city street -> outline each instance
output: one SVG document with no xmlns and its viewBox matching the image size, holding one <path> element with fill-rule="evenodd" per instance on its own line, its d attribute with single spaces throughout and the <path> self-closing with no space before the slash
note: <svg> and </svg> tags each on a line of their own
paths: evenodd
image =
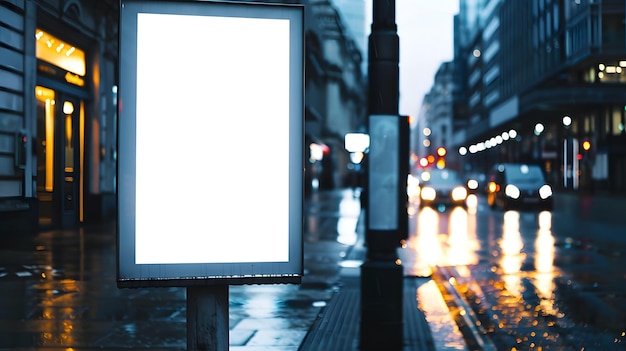
<svg viewBox="0 0 626 351">
<path fill-rule="evenodd" d="M 519 1 L 275 0 L 189 1 L 99 0 L 0 0 L 0 351 L 188 350 L 213 348 L 235 351 L 525 351 L 626 350 L 626 1 Z"/>
<path fill-rule="evenodd" d="M 623 199 L 604 196 L 576 195 L 566 193 L 557 195 L 553 211 L 502 211 L 489 208 L 484 197 L 478 196 L 476 206 L 432 209 L 428 207 L 420 209 L 413 202 L 411 208 L 411 233 L 404 254 L 405 268 L 409 274 L 424 275 L 434 266 L 435 278 L 449 302 L 451 311 L 460 325 L 473 325 L 474 336 L 471 329 L 465 332 L 468 344 L 484 349 L 507 350 L 550 349 L 563 350 L 609 350 L 626 349 L 626 309 L 626 219 L 623 215 Z"/>
<path fill-rule="evenodd" d="M 620 213 L 626 200 L 607 196 L 586 196 L 562 193 L 557 195 L 553 212 L 502 211 L 489 208 L 483 195 L 467 208 L 420 208 L 414 200 L 409 207 L 410 231 L 405 247 L 398 250 L 407 277 L 415 277 L 416 294 L 419 308 L 423 311 L 433 336 L 435 350 L 506 350 L 541 349 L 570 350 L 626 350 L 624 313 L 626 298 L 626 220 Z M 62 348 L 89 350 L 120 350 L 125 349 L 186 350 L 186 288 L 118 289 L 115 282 L 115 223 L 101 225 L 71 230 L 43 232 L 34 237 L 2 241 L 0 248 L 0 350 L 55 350 Z M 342 286 L 340 280 L 343 267 L 358 267 L 363 257 L 355 253 L 362 249 L 362 214 L 358 194 L 345 190 L 315 192 L 305 205 L 304 279 L 301 285 L 263 285 L 231 286 L 229 290 L 230 350 L 298 350 L 314 322 Z"/>
</svg>

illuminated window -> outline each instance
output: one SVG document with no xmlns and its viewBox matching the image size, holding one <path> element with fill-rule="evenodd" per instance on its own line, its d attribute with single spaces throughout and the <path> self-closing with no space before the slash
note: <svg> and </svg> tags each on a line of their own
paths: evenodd
<svg viewBox="0 0 626 351">
<path fill-rule="evenodd" d="M 626 61 L 620 61 L 618 62 L 609 62 L 601 63 L 597 65 L 597 77 L 599 82 L 604 83 L 617 83 L 626 82 L 626 69 L 623 68 L 626 66 Z M 586 80 L 589 81 L 589 79 Z"/>
<path fill-rule="evenodd" d="M 54 182 L 54 109 L 56 104 L 55 99 L 55 93 L 53 90 L 40 86 L 36 86 L 36 98 L 43 108 L 43 114 L 42 116 L 45 127 L 45 134 L 41 136 L 41 145 L 44 157 L 44 159 L 38 158 L 38 162 L 41 162 L 41 166 L 45 166 L 45 177 L 41 180 L 44 185 L 45 190 L 48 192 L 53 192 Z"/>
<path fill-rule="evenodd" d="M 612 129 L 612 134 L 614 135 L 618 135 L 622 133 L 624 129 L 624 125 L 622 121 L 622 115 L 620 110 L 616 108 L 612 111 L 611 119 Z"/>
<path fill-rule="evenodd" d="M 36 54 L 37 58 L 52 64 L 79 76 L 84 77 L 86 73 L 85 54 L 83 50 L 79 49 L 74 46 L 59 39 L 40 29 L 37 29 L 35 37 L 36 39 Z"/>
</svg>

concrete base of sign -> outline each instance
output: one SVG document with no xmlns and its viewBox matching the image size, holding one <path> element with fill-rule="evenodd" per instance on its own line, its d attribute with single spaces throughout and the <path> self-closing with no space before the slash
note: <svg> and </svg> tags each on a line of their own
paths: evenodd
<svg viewBox="0 0 626 351">
<path fill-rule="evenodd" d="M 401 350 L 403 342 L 403 317 L 402 313 L 403 299 L 403 268 L 393 262 L 376 262 L 366 261 L 361 267 L 361 317 L 360 346 L 362 350 Z"/>
</svg>

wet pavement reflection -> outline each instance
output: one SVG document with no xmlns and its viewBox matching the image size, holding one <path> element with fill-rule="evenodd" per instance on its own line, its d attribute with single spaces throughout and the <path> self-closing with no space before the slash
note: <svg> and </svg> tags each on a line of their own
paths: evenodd
<svg viewBox="0 0 626 351">
<path fill-rule="evenodd" d="M 1 238 L 0 247 L 0 350 L 56 350 L 63 349 L 98 350 L 139 349 L 162 350 L 186 350 L 186 289 L 182 287 L 127 289 L 118 289 L 116 283 L 116 253 L 115 222 L 74 229 L 42 232 L 34 237 L 14 238 Z M 358 194 L 348 190 L 315 192 L 305 205 L 304 265 L 305 275 L 301 285 L 246 285 L 229 287 L 229 334 L 230 350 L 297 350 L 312 324 L 336 290 L 340 267 L 338 262 L 344 259 L 357 238 L 356 227 L 361 212 Z"/>
<path fill-rule="evenodd" d="M 591 200 L 564 193 L 557 200 L 554 211 L 498 211 L 490 209 L 482 197 L 465 208 L 419 208 L 415 199 L 411 204 L 411 232 L 405 248 L 400 252 L 404 259 L 406 274 L 427 275 L 432 272 L 447 300 L 453 315 L 458 313 L 461 330 L 465 325 L 479 335 L 466 335 L 469 346 L 479 349 L 516 350 L 546 349 L 567 350 L 611 350 L 626 349 L 626 261 L 626 221 L 620 212 L 626 200 L 613 199 L 602 202 L 595 199 L 595 207 L 604 206 L 603 210 L 588 207 Z M 414 257 L 406 251 L 417 253 Z M 470 311 L 462 310 L 465 305 Z"/>
<path fill-rule="evenodd" d="M 421 207 L 412 199 L 409 209 L 410 231 L 408 239 L 398 251 L 406 276 L 415 278 L 417 301 L 427 320 L 438 350 L 474 350 L 478 344 L 484 350 L 626 350 L 626 216 L 620 213 L 626 206 L 625 199 L 583 198 L 569 194 L 556 196 L 554 212 L 500 211 L 489 209 L 483 196 L 471 197 L 466 207 L 446 208 Z M 115 223 L 68 230 L 43 232 L 32 238 L 2 239 L 0 246 L 0 350 L 53 350 L 74 348 L 85 351 L 129 349 L 182 350 L 186 349 L 186 288 L 118 289 L 116 285 Z M 340 287 L 341 267 L 357 267 L 361 264 L 354 252 L 363 239 L 356 229 L 362 214 L 358 191 L 315 192 L 305 206 L 304 277 L 301 285 L 250 285 L 229 287 L 230 350 L 297 350 L 314 321 Z"/>
</svg>

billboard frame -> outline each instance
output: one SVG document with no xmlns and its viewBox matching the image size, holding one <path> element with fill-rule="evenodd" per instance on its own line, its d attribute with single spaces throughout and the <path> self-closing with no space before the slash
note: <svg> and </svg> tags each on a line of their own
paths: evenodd
<svg viewBox="0 0 626 351">
<path fill-rule="evenodd" d="M 120 0 L 119 55 L 120 59 L 118 101 L 117 210 L 117 286 L 123 288 L 174 286 L 196 286 L 253 284 L 300 283 L 303 275 L 304 124 L 304 5 L 211 1 L 162 1 Z M 274 199 L 261 199 L 261 201 L 279 201 L 288 214 L 277 212 L 275 222 L 287 218 L 288 238 L 286 243 L 281 237 L 274 240 L 288 247 L 288 260 L 238 261 L 222 261 L 178 262 L 173 258 L 166 258 L 161 262 L 158 255 L 149 257 L 156 262 L 138 263 L 137 254 L 144 244 L 138 240 L 137 229 L 138 198 L 137 185 L 137 137 L 146 133 L 138 129 L 138 85 L 145 86 L 138 77 L 138 14 L 191 16 L 200 21 L 212 21 L 217 18 L 234 19 L 261 19 L 258 23 L 270 23 L 274 20 L 288 20 L 288 28 L 288 121 L 278 120 L 288 123 L 288 150 L 285 154 L 287 159 L 278 159 L 287 174 L 280 175 L 289 181 L 282 193 L 289 197 L 285 204 L 285 196 Z M 258 235 L 265 235 L 276 228 L 264 228 L 262 223 L 250 224 L 243 220 L 232 224 L 230 231 L 219 235 L 237 235 L 253 226 Z M 233 211 L 244 217 L 246 213 L 239 208 L 225 209 L 217 202 L 204 198 L 188 206 L 201 206 L 211 211 Z M 180 178 L 180 183 L 166 185 L 193 192 L 196 184 Z M 238 129 L 227 130 L 223 133 L 236 139 L 245 127 L 245 123 L 239 123 Z M 283 135 L 271 135 L 272 129 L 268 127 L 260 138 L 277 139 L 287 142 Z M 241 248 L 229 246 L 227 239 L 219 249 L 238 255 Z M 239 196 L 234 188 L 227 185 L 223 187 L 233 197 Z M 181 204 L 169 204 L 165 198 L 162 205 L 176 209 Z M 193 145 L 187 149 L 193 153 L 199 145 Z M 176 117 L 192 123 L 191 117 Z M 175 69 L 164 64 L 163 69 Z M 167 220 L 157 215 L 155 220 Z M 221 170 L 224 165 L 218 164 L 216 168 Z M 242 156 L 234 153 L 233 158 Z M 173 163 L 164 167 L 174 167 Z M 187 127 L 193 130 L 194 124 Z M 190 241 L 190 247 L 196 243 Z M 265 250 L 256 247 L 250 249 Z M 265 121 L 269 126 L 271 121 Z M 253 142 L 258 145 L 258 139 Z"/>
</svg>

